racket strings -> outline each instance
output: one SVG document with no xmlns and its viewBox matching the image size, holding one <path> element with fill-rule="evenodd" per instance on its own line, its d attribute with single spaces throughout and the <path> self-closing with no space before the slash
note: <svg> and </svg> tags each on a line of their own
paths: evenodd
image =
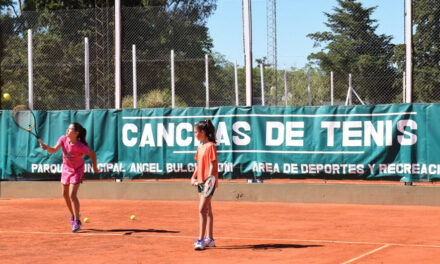
<svg viewBox="0 0 440 264">
<path fill-rule="evenodd" d="M 210 194 L 214 188 L 215 186 L 215 178 L 211 177 L 210 177 L 204 182 L 203 187 L 203 191 L 205 195 L 206 196 Z"/>
<path fill-rule="evenodd" d="M 19 110 L 14 113 L 14 120 L 17 124 L 17 125 L 23 129 L 30 131 L 31 130 L 35 127 L 36 123 L 35 119 L 30 111 Z"/>
</svg>

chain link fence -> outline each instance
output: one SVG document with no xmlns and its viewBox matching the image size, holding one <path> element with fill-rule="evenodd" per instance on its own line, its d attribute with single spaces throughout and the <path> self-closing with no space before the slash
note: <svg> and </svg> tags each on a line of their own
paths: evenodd
<svg viewBox="0 0 440 264">
<path fill-rule="evenodd" d="M 0 55 L 1 59 L 1 92 L 11 94 L 11 100 L 1 99 L 1 109 L 12 109 L 15 105 L 28 103 L 29 72 L 28 53 L 28 30 L 32 29 L 33 106 L 40 110 L 86 109 L 86 65 L 89 65 L 90 109 L 114 108 L 114 74 L 115 70 L 114 50 L 114 8 L 98 8 L 65 11 L 24 12 L 20 16 L 2 15 L 0 23 L 1 37 Z M 245 75 L 243 65 L 235 66 L 220 53 L 215 53 L 205 18 L 198 14 L 188 13 L 183 9 L 122 7 L 122 90 L 122 108 L 133 108 L 135 96 L 137 108 L 172 107 L 172 86 L 175 92 L 175 107 L 233 106 L 245 104 Z M 269 61 L 262 70 L 258 64 L 254 64 L 253 75 L 253 104 L 258 105 L 280 106 L 287 105 L 312 106 L 327 105 L 402 103 L 404 96 L 404 44 L 392 44 L 391 36 L 375 33 L 377 21 L 372 20 L 364 5 L 360 5 L 355 1 L 342 1 L 343 5 L 327 11 L 330 25 L 327 32 L 311 32 L 306 37 L 321 45 L 322 49 L 308 55 L 309 64 L 300 68 L 292 67 L 274 69 Z M 440 98 L 440 18 L 440 8 L 435 5 L 429 9 L 424 9 L 425 1 L 419 0 L 414 2 L 414 71 L 413 102 L 438 102 Z M 341 14 L 353 14 L 353 20 L 348 24 L 338 20 Z M 89 56 L 86 62 L 85 38 L 89 40 Z"/>
</svg>

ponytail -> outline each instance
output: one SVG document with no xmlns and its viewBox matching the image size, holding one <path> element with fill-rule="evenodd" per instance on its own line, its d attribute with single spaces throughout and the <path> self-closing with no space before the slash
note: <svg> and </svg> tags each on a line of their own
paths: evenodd
<svg viewBox="0 0 440 264">
<path fill-rule="evenodd" d="M 210 119 L 205 119 L 207 120 L 200 121 L 196 123 L 196 125 L 199 131 L 205 131 L 206 136 L 209 142 L 217 143 L 216 142 L 215 128 Z"/>
<path fill-rule="evenodd" d="M 72 123 L 76 132 L 78 132 L 78 134 L 77 139 L 85 145 L 88 146 L 88 144 L 86 140 L 87 131 L 81 124 L 77 123 Z"/>
</svg>

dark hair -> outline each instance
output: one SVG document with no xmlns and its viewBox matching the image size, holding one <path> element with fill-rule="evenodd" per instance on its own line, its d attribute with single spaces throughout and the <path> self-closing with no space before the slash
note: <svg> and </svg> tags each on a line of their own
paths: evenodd
<svg viewBox="0 0 440 264">
<path fill-rule="evenodd" d="M 216 143 L 215 127 L 214 126 L 211 121 L 212 120 L 207 119 L 206 120 L 200 121 L 195 124 L 199 131 L 205 131 L 208 141 L 215 143 Z"/>
<path fill-rule="evenodd" d="M 87 132 L 85 128 L 80 124 L 75 122 L 76 123 L 72 123 L 73 127 L 74 125 L 74 130 L 79 133 L 78 134 L 77 139 L 81 142 L 87 146 L 88 146 L 88 144 L 86 140 L 86 136 Z"/>
</svg>

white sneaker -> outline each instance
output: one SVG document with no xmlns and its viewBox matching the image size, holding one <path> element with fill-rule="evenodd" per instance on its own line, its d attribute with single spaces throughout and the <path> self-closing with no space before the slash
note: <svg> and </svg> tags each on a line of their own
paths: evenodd
<svg viewBox="0 0 440 264">
<path fill-rule="evenodd" d="M 194 249 L 197 250 L 203 250 L 205 249 L 204 242 L 203 240 L 198 240 L 196 241 L 198 242 L 194 243 Z"/>
<path fill-rule="evenodd" d="M 205 238 L 203 241 L 205 247 L 216 247 L 215 242 L 215 240 L 211 238 Z"/>
</svg>

